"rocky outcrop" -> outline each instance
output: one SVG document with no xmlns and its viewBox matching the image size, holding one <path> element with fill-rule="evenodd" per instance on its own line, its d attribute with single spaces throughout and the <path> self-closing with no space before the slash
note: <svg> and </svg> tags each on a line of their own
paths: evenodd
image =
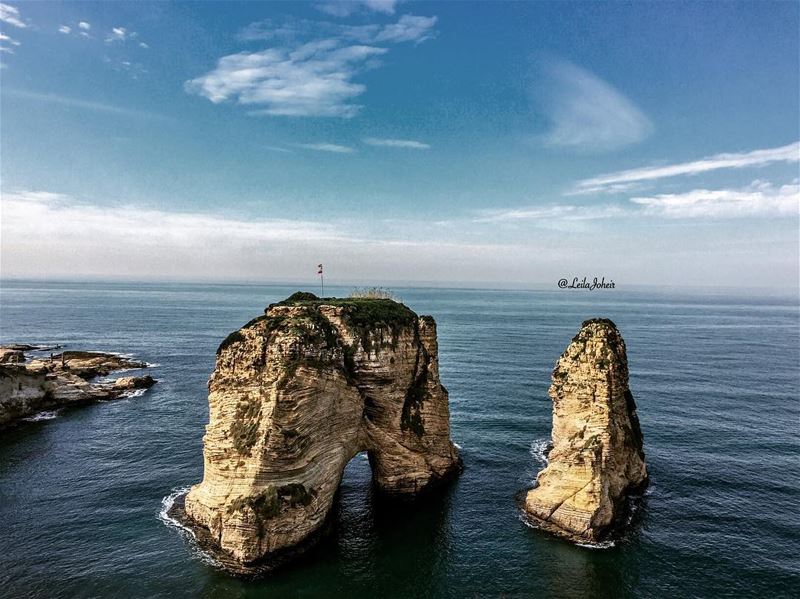
<svg viewBox="0 0 800 599">
<path fill-rule="evenodd" d="M 628 386 L 628 370 L 625 344 L 614 323 L 606 319 L 586 320 L 556 364 L 549 393 L 553 403 L 552 449 L 549 454 L 547 467 L 539 473 L 535 487 L 528 492 L 524 505 L 524 511 L 534 525 L 577 542 L 600 542 L 621 523 L 628 510 L 627 499 L 629 495 L 642 492 L 648 480 L 643 451 L 643 440 L 633 397 Z"/>
<path fill-rule="evenodd" d="M 23 351 L 17 349 L 6 347 L 0 347 L 0 364 L 9 363 L 19 363 L 24 362 L 25 358 Z"/>
<path fill-rule="evenodd" d="M 223 340 L 209 384 L 210 419 L 204 439 L 204 480 L 190 489 L 183 505 L 178 501 L 175 516 L 199 531 L 198 538 L 207 538 L 211 548 L 235 564 L 269 563 L 282 551 L 302 545 L 320 530 L 331 509 L 345 466 L 356 454 L 367 451 L 375 485 L 386 493 L 411 496 L 424 491 L 460 469 L 459 454 L 450 439 L 448 393 L 439 381 L 436 327 L 433 317 L 419 316 L 402 304 L 386 299 L 318 299 L 311 294 L 299 293 L 267 308 L 266 312 Z"/>
<path fill-rule="evenodd" d="M 126 377 L 111 381 L 91 382 L 93 378 L 124 370 L 146 368 L 147 364 L 117 355 L 95 352 L 80 352 L 70 351 L 47 358 L 26 362 L 14 363 L 0 364 L 0 426 L 4 426 L 42 411 L 122 397 L 134 390 L 147 388 L 157 382 L 149 376 Z"/>
</svg>

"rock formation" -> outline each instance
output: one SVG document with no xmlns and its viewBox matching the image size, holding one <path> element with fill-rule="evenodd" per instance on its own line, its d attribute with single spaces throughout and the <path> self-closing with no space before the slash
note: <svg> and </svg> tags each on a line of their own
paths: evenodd
<svg viewBox="0 0 800 599">
<path fill-rule="evenodd" d="M 571 540 L 581 542 L 600 542 L 619 524 L 626 514 L 628 496 L 642 491 L 647 483 L 642 436 L 633 397 L 628 386 L 628 370 L 625 344 L 614 323 L 606 319 L 593 319 L 586 322 L 556 363 L 549 392 L 553 402 L 552 448 L 547 467 L 539 473 L 536 485 L 527 495 L 523 509 L 534 525 Z"/>
<path fill-rule="evenodd" d="M 262 315 L 229 336 L 218 349 L 216 366 L 209 383 L 210 420 L 204 439 L 204 479 L 193 487 L 173 515 L 195 529 L 217 553 L 237 564 L 270 563 L 283 551 L 306 543 L 320 530 L 332 506 L 346 464 L 358 453 L 367 451 L 376 487 L 390 494 L 413 496 L 461 469 L 458 452 L 450 440 L 448 394 L 439 381 L 436 324 L 430 316 L 419 317 L 404 305 L 388 299 L 318 299 L 313 294 L 297 293 L 285 301 L 269 306 Z"/>
<path fill-rule="evenodd" d="M 157 382 L 149 376 L 125 377 L 112 381 L 90 382 L 96 376 L 104 376 L 116 371 L 146 368 L 147 364 L 116 355 L 96 352 L 82 352 L 70 351 L 43 359 L 36 359 L 24 363 L 25 355 L 15 356 L 15 363 L 7 362 L 0 365 L 0 427 L 45 410 L 94 402 L 124 396 L 133 390 L 147 388 Z M 23 352 L 13 346 L 4 346 L 0 351 Z M 38 350 L 37 346 L 23 346 L 32 348 Z"/>
</svg>

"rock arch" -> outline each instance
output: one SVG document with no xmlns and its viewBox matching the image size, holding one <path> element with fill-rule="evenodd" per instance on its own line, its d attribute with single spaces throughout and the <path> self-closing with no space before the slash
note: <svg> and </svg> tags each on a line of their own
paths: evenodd
<svg viewBox="0 0 800 599">
<path fill-rule="evenodd" d="M 185 522 L 202 531 L 202 537 L 238 564 L 254 563 L 306 542 L 322 527 L 332 506 L 345 466 L 357 453 L 368 451 L 374 483 L 386 493 L 413 496 L 460 470 L 460 456 L 450 439 L 448 393 L 439 381 L 436 324 L 430 316 L 419 316 L 402 304 L 386 299 L 319 299 L 311 294 L 298 294 L 268 307 L 264 314 L 227 337 L 218 350 L 215 370 L 209 382 L 210 416 L 204 439 L 204 478 L 185 497 Z"/>
</svg>

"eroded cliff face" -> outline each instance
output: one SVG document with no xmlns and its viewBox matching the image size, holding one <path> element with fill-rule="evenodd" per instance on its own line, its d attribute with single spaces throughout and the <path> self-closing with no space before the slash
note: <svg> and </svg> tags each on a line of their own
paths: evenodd
<svg viewBox="0 0 800 599">
<path fill-rule="evenodd" d="M 302 543 L 321 527 L 330 510 L 346 464 L 358 453 L 367 450 L 375 484 L 385 492 L 412 496 L 460 469 L 459 454 L 450 440 L 448 394 L 439 381 L 436 326 L 432 317 L 419 317 L 403 305 L 387 299 L 318 299 L 310 294 L 296 294 L 232 334 L 221 344 L 209 386 L 210 419 L 204 439 L 204 479 L 187 494 L 184 511 L 188 521 L 206 528 L 212 543 L 239 563 L 249 563 Z"/>
<path fill-rule="evenodd" d="M 647 472 L 644 460 L 643 441 L 633 397 L 628 386 L 628 370 L 625 344 L 614 323 L 605 319 L 595 319 L 584 322 L 581 329 L 559 359 L 553 372 L 549 394 L 553 401 L 552 449 L 549 454 L 547 467 L 538 474 L 536 487 L 527 493 L 524 509 L 537 526 L 575 541 L 600 542 L 620 521 L 626 513 L 628 495 L 642 491 L 647 483 Z"/>
</svg>

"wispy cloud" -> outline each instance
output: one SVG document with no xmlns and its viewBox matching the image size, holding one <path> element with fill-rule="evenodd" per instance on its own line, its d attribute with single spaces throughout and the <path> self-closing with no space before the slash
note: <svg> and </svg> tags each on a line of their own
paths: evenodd
<svg viewBox="0 0 800 599">
<path fill-rule="evenodd" d="M 91 24 L 85 21 L 81 21 L 77 24 L 79 28 L 85 31 L 89 31 L 91 28 Z"/>
<path fill-rule="evenodd" d="M 3 90 L 3 95 L 39 102 L 48 103 L 123 116 L 164 121 L 170 121 L 169 117 L 162 115 L 145 111 L 115 106 L 99 102 L 67 97 L 54 94 L 42 93 L 19 90 Z"/>
<path fill-rule="evenodd" d="M 0 52 L 5 52 L 10 54 L 14 53 L 13 49 L 9 46 L 19 46 L 21 43 L 7 35 L 0 32 Z"/>
<path fill-rule="evenodd" d="M 377 146 L 399 148 L 422 150 L 430 149 L 430 145 L 419 141 L 413 140 L 368 137 L 363 139 L 363 143 L 372 146 Z"/>
<path fill-rule="evenodd" d="M 261 147 L 269 151 L 281 153 L 285 153 L 294 154 L 295 152 L 289 149 L 283 147 L 270 145 L 262 145 Z"/>
<path fill-rule="evenodd" d="M 222 57 L 214 70 L 185 83 L 185 91 L 205 97 L 214 103 L 229 101 L 256 108 L 250 112 L 255 115 L 352 118 L 363 108 L 354 100 L 366 91 L 366 86 L 353 80 L 361 73 L 380 65 L 379 59 L 389 51 L 385 44 L 423 41 L 431 36 L 437 17 L 420 17 L 405 15 L 395 23 L 388 25 L 347 26 L 309 21 L 288 21 L 282 24 L 266 21 L 251 24 L 239 34 L 243 40 L 280 39 L 283 44 L 256 52 L 243 52 Z"/>
<path fill-rule="evenodd" d="M 389 15 L 394 14 L 398 0 L 330 0 L 332 1 L 322 2 L 315 5 L 318 10 L 335 17 L 346 17 L 358 12 L 376 12 Z"/>
<path fill-rule="evenodd" d="M 408 238 L 408 232 L 417 230 L 407 224 L 399 227 L 401 237 L 371 236 L 366 221 L 284 219 L 264 217 L 242 218 L 210 213 L 165 211 L 133 205 L 103 206 L 55 193 L 30 191 L 4 192 L 2 196 L 2 250 L 1 255 L 3 276 L 118 276 L 218 279 L 295 279 L 305 276 L 314 281 L 316 264 L 326 256 L 336 261 L 335 276 L 352 278 L 441 279 L 442 263 L 452 264 L 447 276 L 451 279 L 475 278 L 478 264 L 484 265 L 481 272 L 494 273 L 507 267 L 503 258 L 509 254 L 508 245 L 479 242 L 440 241 L 428 237 Z M 526 255 L 517 248 L 513 255 Z"/>
<path fill-rule="evenodd" d="M 130 34 L 125 27 L 114 27 L 106 38 L 106 42 L 110 43 L 117 42 L 122 42 L 132 35 Z M 135 32 L 132 34 L 135 35 Z"/>
<path fill-rule="evenodd" d="M 628 215 L 630 211 L 618 204 L 611 204 L 600 206 L 588 205 L 548 204 L 548 205 L 480 211 L 474 221 L 481 223 L 505 223 L 539 221 L 546 222 L 554 220 L 567 221 L 582 221 L 603 219 Z"/>
<path fill-rule="evenodd" d="M 72 30 L 70 26 L 65 25 L 61 25 L 60 27 L 59 25 L 58 31 L 63 34 L 69 34 Z"/>
<path fill-rule="evenodd" d="M 653 126 L 645 114 L 630 100 L 611 85 L 584 69 L 565 61 L 558 61 L 546 65 L 543 70 L 545 76 L 541 87 L 536 94 L 540 100 L 552 127 L 543 139 L 548 145 L 590 152 L 612 150 L 640 142 L 651 133 Z"/>
<path fill-rule="evenodd" d="M 22 19 L 18 9 L 15 7 L 4 3 L 0 3 L 0 21 L 7 23 L 10 25 L 20 28 L 27 28 L 28 26 Z"/>
<path fill-rule="evenodd" d="M 386 25 L 375 35 L 375 41 L 379 43 L 386 42 L 396 43 L 405 42 L 413 42 L 417 44 L 432 38 L 436 34 L 434 27 L 437 21 L 437 16 L 429 17 L 410 15 L 402 15 L 396 23 Z"/>
<path fill-rule="evenodd" d="M 296 144 L 296 147 L 312 150 L 335 153 L 353 153 L 355 150 L 351 147 L 330 143 L 319 142 L 321 143 L 316 143 Z"/>
<path fill-rule="evenodd" d="M 583 180 L 576 185 L 574 193 L 594 193 L 611 189 L 615 186 L 622 186 L 621 190 L 634 183 L 684 175 L 692 175 L 722 169 L 737 169 L 749 167 L 759 167 L 778 162 L 800 162 L 800 141 L 780 147 L 756 150 L 743 153 L 727 153 L 719 154 L 699 160 L 669 165 L 638 168 L 599 176 Z"/>
<path fill-rule="evenodd" d="M 662 194 L 632 197 L 628 202 L 607 203 L 602 205 L 584 204 L 549 204 L 525 207 L 479 211 L 473 222 L 482 223 L 530 223 L 550 226 L 554 223 L 564 223 L 582 221 L 593 221 L 615 218 L 721 219 L 745 217 L 758 218 L 774 218 L 797 215 L 800 211 L 800 187 L 797 180 L 789 184 L 777 185 L 766 181 L 756 180 L 745 188 L 697 189 L 681 193 Z"/>
<path fill-rule="evenodd" d="M 633 197 L 630 201 L 643 207 L 646 214 L 670 218 L 727 218 L 788 216 L 797 215 L 800 211 L 800 186 L 796 181 L 791 184 L 775 186 L 771 183 L 757 180 L 745 189 L 720 189 L 716 190 L 698 189 L 676 194 L 661 194 L 650 197 Z"/>
</svg>

